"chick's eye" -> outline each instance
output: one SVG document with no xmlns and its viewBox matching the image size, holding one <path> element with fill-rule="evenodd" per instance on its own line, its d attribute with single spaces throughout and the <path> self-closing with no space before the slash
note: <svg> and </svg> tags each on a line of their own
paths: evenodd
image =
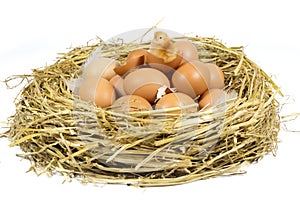
<svg viewBox="0 0 300 200">
<path fill-rule="evenodd" d="M 163 39 L 162 35 L 161 37 L 160 35 L 159 39 Z"/>
</svg>

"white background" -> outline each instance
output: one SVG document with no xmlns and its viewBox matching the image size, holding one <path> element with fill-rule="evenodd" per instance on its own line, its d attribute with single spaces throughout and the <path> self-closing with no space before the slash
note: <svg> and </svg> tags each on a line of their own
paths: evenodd
<svg viewBox="0 0 300 200">
<path fill-rule="evenodd" d="M 68 47 L 74 47 L 85 44 L 89 40 L 99 36 L 105 40 L 117 34 L 134 29 L 143 28 L 149 28 L 165 16 L 165 19 L 159 24 L 159 28 L 169 29 L 181 33 L 193 33 L 202 36 L 214 36 L 220 39 L 228 46 L 244 45 L 246 54 L 269 74 L 274 75 L 274 79 L 289 98 L 285 98 L 288 104 L 283 108 L 282 115 L 296 112 L 300 112 L 299 99 L 299 88 L 300 82 L 299 73 L 300 39 L 299 22 L 300 16 L 297 1 L 288 0 L 282 1 L 275 0 L 271 1 L 236 1 L 232 0 L 220 1 L 213 0 L 201 1 L 164 1 L 160 0 L 142 1 L 117 1 L 113 0 L 105 1 L 64 1 L 60 0 L 42 1 L 24 0 L 1 1 L 0 10 L 0 80 L 4 80 L 8 75 L 30 73 L 31 69 L 53 63 L 58 52 L 66 52 Z M 195 182 L 179 186 L 145 189 L 116 185 L 104 185 L 97 187 L 90 185 L 84 186 L 76 181 L 69 183 L 61 184 L 63 178 L 59 176 L 49 178 L 44 175 L 38 177 L 33 173 L 25 173 L 29 166 L 28 162 L 15 156 L 21 150 L 8 147 L 9 142 L 5 139 L 0 139 L 0 199 L 92 199 L 190 199 L 299 199 L 300 159 L 300 133 L 290 132 L 282 130 L 279 135 L 280 141 L 277 156 L 268 155 L 258 163 L 245 168 L 249 173 L 243 175 L 217 178 Z M 13 100 L 18 90 L 11 91 L 6 89 L 3 83 L 0 83 L 0 116 L 1 126 L 5 126 L 6 118 L 14 113 L 14 108 Z M 300 130 L 298 119 L 285 124 L 290 130 Z"/>
</svg>

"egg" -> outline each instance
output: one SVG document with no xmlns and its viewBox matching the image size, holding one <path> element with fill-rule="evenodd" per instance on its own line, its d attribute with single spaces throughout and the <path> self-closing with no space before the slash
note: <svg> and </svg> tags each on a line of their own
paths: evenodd
<svg viewBox="0 0 300 200">
<path fill-rule="evenodd" d="M 155 102 L 157 92 L 160 87 L 165 86 L 170 87 L 170 83 L 167 77 L 163 73 L 156 69 L 148 68 L 140 68 L 142 69 L 137 69 L 129 73 L 124 79 L 124 88 L 125 92 L 129 95 L 136 95 L 140 96 L 144 98 L 151 103 Z"/>
<path fill-rule="evenodd" d="M 224 87 L 224 74 L 220 68 L 216 65 L 211 63 L 206 63 L 205 65 L 209 71 L 210 73 L 210 80 L 208 84 L 208 88 L 218 88 L 220 89 Z"/>
<path fill-rule="evenodd" d="M 215 105 L 216 102 L 221 98 L 225 98 L 225 94 L 227 93 L 221 89 L 209 89 L 200 97 L 199 104 L 200 109 L 206 108 L 204 109 L 210 108 Z"/>
<path fill-rule="evenodd" d="M 210 81 L 210 75 L 209 70 L 205 67 L 203 63 L 197 60 L 195 60 L 184 64 L 175 71 L 172 77 L 172 81 L 173 87 L 175 87 L 178 91 L 186 94 L 193 98 L 197 97 L 199 95 L 203 94 L 208 88 L 208 84 Z"/>
<path fill-rule="evenodd" d="M 111 78 L 109 82 L 112 84 L 115 89 L 116 93 L 117 96 L 120 97 L 126 95 L 126 93 L 124 89 L 124 80 L 121 76 L 117 75 L 115 75 L 115 76 Z"/>
<path fill-rule="evenodd" d="M 109 81 L 103 78 L 98 79 L 94 78 L 90 78 L 83 81 L 79 87 L 78 92 L 78 94 L 81 100 L 85 101 L 92 102 L 97 106 L 103 108 L 113 105 L 111 104 L 115 101 L 116 97 L 115 91 L 113 87 L 109 82 Z"/>
<path fill-rule="evenodd" d="M 138 49 L 129 53 L 126 59 L 126 61 L 124 65 L 115 67 L 114 70 L 118 75 L 122 76 L 128 72 L 129 71 L 141 65 L 145 64 L 146 60 L 147 52 L 147 50 L 143 49 Z"/>
<path fill-rule="evenodd" d="M 117 112 L 124 112 L 141 111 L 152 110 L 152 106 L 151 105 L 145 98 L 135 95 L 126 95 L 119 98 L 114 102 L 111 109 Z"/>
<path fill-rule="evenodd" d="M 116 73 L 114 72 L 114 68 L 118 66 L 118 64 L 116 60 L 104 57 L 98 56 L 100 57 L 96 56 L 94 57 L 89 59 L 86 64 L 83 70 L 83 77 L 86 78 L 97 78 L 102 77 L 108 80 L 110 80 Z"/>
<path fill-rule="evenodd" d="M 174 44 L 175 49 L 180 53 L 182 54 L 183 59 L 187 61 L 198 60 L 198 52 L 196 46 L 190 41 L 186 40 L 182 40 L 180 41 L 176 41 Z"/>
<path fill-rule="evenodd" d="M 177 107 L 181 107 L 189 105 L 195 104 L 194 100 L 189 96 L 183 93 L 170 93 L 165 95 L 156 103 L 155 108 L 156 110 L 160 109 L 173 108 Z M 194 107 L 187 109 L 180 109 L 175 111 L 171 111 L 167 113 L 177 114 L 186 113 L 197 112 L 198 108 L 196 105 L 195 107 Z"/>
</svg>

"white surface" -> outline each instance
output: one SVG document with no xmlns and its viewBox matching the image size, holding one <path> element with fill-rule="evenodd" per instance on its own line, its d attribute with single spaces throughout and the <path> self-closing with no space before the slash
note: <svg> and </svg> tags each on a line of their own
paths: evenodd
<svg viewBox="0 0 300 200">
<path fill-rule="evenodd" d="M 178 1 L 177 3 L 159 0 L 141 1 L 83 1 L 35 1 L 31 0 L 23 1 L 10 0 L 1 3 L 0 12 L 1 29 L 0 36 L 0 51 L 1 67 L 0 80 L 5 79 L 8 75 L 30 73 L 31 69 L 53 63 L 57 52 L 65 52 L 67 47 L 85 44 L 89 40 L 97 36 L 107 39 L 117 34 L 134 29 L 151 27 L 163 17 L 166 17 L 158 27 L 173 30 L 180 33 L 194 33 L 203 36 L 214 36 L 220 39 L 229 46 L 243 45 L 247 55 L 268 73 L 276 76 L 275 80 L 280 86 L 285 94 L 290 96 L 295 102 L 284 107 L 283 113 L 300 112 L 299 99 L 299 90 L 300 80 L 298 75 L 300 50 L 299 13 L 297 1 L 286 0 L 282 1 L 235 1 L 231 0 L 223 1 L 210 0 L 204 1 Z M 216 178 L 173 187 L 153 188 L 142 189 L 117 185 L 105 185 L 101 187 L 96 187 L 92 185 L 84 186 L 75 181 L 61 185 L 63 178 L 59 176 L 49 178 L 45 175 L 38 177 L 32 173 L 25 173 L 29 166 L 27 161 L 22 161 L 14 155 L 21 152 L 16 148 L 9 148 L 7 139 L 0 139 L 0 199 L 40 199 L 40 195 L 45 199 L 127 199 L 192 199 L 299 199 L 298 183 L 300 176 L 300 133 L 286 132 L 282 130 L 279 136 L 282 141 L 279 145 L 277 157 L 267 156 L 260 162 L 246 168 L 247 174 L 239 176 Z M 0 83 L 1 102 L 0 107 L 1 114 L 0 121 L 4 122 L 8 116 L 14 113 L 13 99 L 17 91 L 9 91 Z M 299 119 L 287 124 L 289 129 L 299 130 Z"/>
</svg>

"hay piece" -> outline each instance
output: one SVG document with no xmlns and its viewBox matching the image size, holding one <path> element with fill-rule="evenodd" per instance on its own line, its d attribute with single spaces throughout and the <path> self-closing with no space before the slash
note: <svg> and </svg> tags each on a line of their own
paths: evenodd
<svg viewBox="0 0 300 200">
<path fill-rule="evenodd" d="M 25 154 L 19 155 L 31 161 L 32 165 L 31 169 L 37 173 L 46 173 L 50 174 L 59 173 L 65 176 L 67 181 L 76 176 L 84 182 L 97 182 L 126 184 L 142 186 L 159 186 L 180 184 L 211 177 L 241 173 L 240 168 L 260 159 L 269 152 L 276 153 L 277 145 L 277 135 L 279 131 L 279 105 L 274 96 L 281 93 L 276 85 L 262 69 L 245 56 L 242 47 L 229 48 L 213 38 L 185 37 L 197 46 L 200 59 L 205 62 L 214 62 L 221 67 L 225 75 L 225 85 L 228 92 L 233 91 L 237 92 L 237 97 L 206 111 L 182 115 L 168 115 L 161 111 L 138 112 L 129 114 L 116 113 L 109 109 L 97 108 L 93 105 L 79 100 L 67 87 L 67 80 L 80 77 L 81 67 L 93 50 L 101 45 L 104 56 L 117 59 L 122 63 L 130 51 L 137 48 L 149 48 L 149 43 L 137 44 L 106 44 L 101 41 L 95 44 L 75 48 L 61 56 L 53 65 L 40 69 L 33 70 L 31 75 L 25 76 L 29 84 L 23 89 L 16 104 L 16 114 L 10 118 L 10 129 L 4 134 L 11 142 L 11 146 L 18 145 Z"/>
</svg>

